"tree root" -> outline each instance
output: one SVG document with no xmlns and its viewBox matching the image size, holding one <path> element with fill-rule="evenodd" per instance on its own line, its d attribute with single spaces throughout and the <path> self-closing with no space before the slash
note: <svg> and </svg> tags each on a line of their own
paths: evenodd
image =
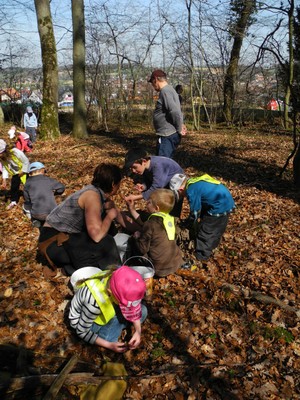
<svg viewBox="0 0 300 400">
<path fill-rule="evenodd" d="M 268 295 L 266 295 L 260 292 L 251 290 L 248 288 L 242 288 L 225 282 L 225 283 L 222 284 L 222 289 L 226 290 L 226 289 L 236 294 L 241 294 L 243 295 L 245 299 L 251 299 L 256 300 L 265 304 L 273 304 L 289 312 L 295 313 L 298 319 L 300 318 L 300 310 L 295 307 L 288 305 L 282 301 Z"/>
</svg>

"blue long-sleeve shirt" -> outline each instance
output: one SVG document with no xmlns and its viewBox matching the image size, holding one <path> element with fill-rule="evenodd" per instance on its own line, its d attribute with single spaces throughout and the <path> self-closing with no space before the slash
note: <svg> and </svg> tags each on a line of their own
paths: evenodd
<svg viewBox="0 0 300 400">
<path fill-rule="evenodd" d="M 157 189 L 162 188 L 168 188 L 171 178 L 176 174 L 183 174 L 184 172 L 178 163 L 171 159 L 166 157 L 158 156 L 151 156 L 150 161 L 150 165 L 149 169 L 145 170 L 143 174 L 143 181 L 146 186 L 146 190 L 142 194 L 144 199 L 147 200 L 152 192 Z"/>
</svg>

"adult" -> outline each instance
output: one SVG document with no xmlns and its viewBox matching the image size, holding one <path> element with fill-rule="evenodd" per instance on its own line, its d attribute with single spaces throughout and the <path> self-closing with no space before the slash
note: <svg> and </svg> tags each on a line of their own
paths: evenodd
<svg viewBox="0 0 300 400">
<path fill-rule="evenodd" d="M 168 84 L 166 73 L 159 69 L 153 71 L 149 80 L 155 90 L 160 93 L 153 115 L 153 123 L 157 137 L 157 155 L 172 158 L 176 149 L 181 141 L 181 135 L 185 134 L 186 130 L 183 124 L 183 118 L 178 94 L 172 86 Z"/>
<path fill-rule="evenodd" d="M 182 97 L 183 90 L 183 86 L 181 84 L 177 84 L 175 88 L 176 93 L 177 92 L 179 99 L 180 104 L 182 104 L 183 100 L 183 95 Z"/>
<path fill-rule="evenodd" d="M 39 250 L 47 259 L 53 271 L 60 267 L 70 276 L 77 269 L 87 266 L 94 266 L 105 270 L 109 265 L 121 263 L 119 253 L 112 235 L 116 234 L 113 230 L 113 221 L 119 213 L 110 197 L 118 192 L 122 176 L 121 170 L 117 165 L 101 163 L 96 167 L 91 184 L 71 195 L 51 211 L 41 231 L 39 239 Z"/>
</svg>

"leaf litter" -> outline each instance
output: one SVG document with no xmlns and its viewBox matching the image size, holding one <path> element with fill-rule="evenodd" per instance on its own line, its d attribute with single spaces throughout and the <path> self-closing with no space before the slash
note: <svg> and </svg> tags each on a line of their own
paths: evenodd
<svg viewBox="0 0 300 400">
<path fill-rule="evenodd" d="M 283 303 L 294 310 L 300 310 L 299 289 L 300 242 L 299 230 L 300 193 L 293 185 L 291 166 L 280 179 L 279 172 L 289 153 L 292 137 L 267 134 L 254 130 L 244 133 L 215 131 L 190 133 L 182 142 L 175 157 L 189 175 L 196 175 L 201 171 L 205 171 L 225 183 L 231 191 L 237 205 L 222 241 L 207 264 L 197 268 L 194 272 L 182 270 L 166 278 L 155 279 L 152 298 L 147 301 L 149 316 L 143 327 L 143 341 L 138 349 L 121 355 L 91 346 L 80 340 L 68 326 L 67 319 L 68 305 L 73 295 L 68 278 L 60 274 L 50 280 L 43 277 L 42 266 L 37 253 L 38 228 L 33 228 L 22 212 L 22 197 L 18 206 L 7 212 L 3 196 L 0 203 L 1 215 L 0 261 L 2 270 L 0 296 L 0 343 L 24 348 L 34 353 L 34 367 L 44 373 L 54 373 L 75 353 L 86 368 L 95 369 L 105 360 L 123 363 L 128 374 L 128 384 L 124 399 L 280 399 L 284 398 L 295 399 L 300 397 L 299 374 L 300 361 L 299 314 L 281 307 Z M 151 133 L 140 134 L 133 131 L 129 133 L 98 133 L 85 140 L 76 140 L 69 136 L 63 136 L 56 141 L 38 142 L 29 157 L 31 161 L 42 161 L 46 166 L 48 175 L 66 184 L 66 193 L 58 198 L 58 202 L 90 182 L 94 168 L 99 162 L 112 162 L 123 166 L 125 152 L 137 142 L 154 154 L 155 139 Z M 185 259 L 197 264 L 193 252 L 192 237 L 182 229 L 178 241 Z M 133 190 L 132 178 L 125 178 L 115 201 L 120 208 L 126 208 L 122 197 Z M 78 391 L 69 389 L 68 393 L 60 393 L 61 398 L 78 398 Z M 188 216 L 188 206 L 185 200 L 181 218 Z"/>
</svg>

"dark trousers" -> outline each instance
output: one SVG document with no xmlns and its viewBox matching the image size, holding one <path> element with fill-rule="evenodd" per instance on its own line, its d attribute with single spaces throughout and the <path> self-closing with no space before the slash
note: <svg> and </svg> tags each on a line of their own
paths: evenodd
<svg viewBox="0 0 300 400">
<path fill-rule="evenodd" d="M 19 191 L 21 181 L 20 178 L 21 177 L 17 174 L 15 175 L 13 175 L 11 179 L 11 184 L 10 195 L 11 201 L 15 201 L 17 204 L 20 198 L 20 189 Z"/>
<path fill-rule="evenodd" d="M 47 248 L 46 251 L 47 255 L 52 262 L 58 267 L 64 268 L 67 274 L 70 275 L 76 270 L 83 267 L 90 266 L 98 267 L 103 270 L 107 269 L 110 265 L 120 265 L 121 263 L 119 252 L 113 237 L 107 234 L 101 241 L 97 243 L 92 240 L 86 232 L 82 232 L 77 234 L 70 234 L 68 239 L 59 246 L 57 241 L 52 242 Z M 47 230 L 49 232 L 58 233 L 53 228 L 41 228 L 40 243 L 44 240 L 48 239 Z"/>
<path fill-rule="evenodd" d="M 213 250 L 218 246 L 227 226 L 229 218 L 229 214 L 221 216 L 212 216 L 205 213 L 201 218 L 199 223 L 197 223 L 196 228 L 196 238 L 195 242 L 196 254 L 196 258 L 199 260 L 207 260 L 210 256 Z"/>
<path fill-rule="evenodd" d="M 175 217 L 180 218 L 181 213 L 183 204 L 183 199 L 178 199 L 180 200 L 176 200 L 173 208 L 170 213 L 171 216 Z"/>
</svg>

